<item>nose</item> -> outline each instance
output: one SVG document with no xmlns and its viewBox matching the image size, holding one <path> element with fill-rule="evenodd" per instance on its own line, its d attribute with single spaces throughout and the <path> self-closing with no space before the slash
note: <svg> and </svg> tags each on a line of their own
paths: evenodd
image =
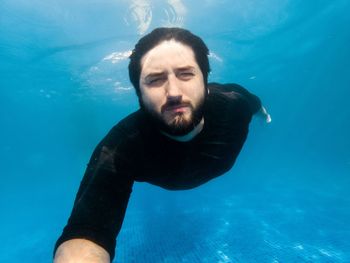
<svg viewBox="0 0 350 263">
<path fill-rule="evenodd" d="M 171 73 L 168 77 L 168 81 L 166 89 L 167 93 L 167 97 L 169 98 L 176 97 L 180 97 L 182 96 L 181 91 L 180 85 L 181 85 L 176 77 L 172 74 Z"/>
</svg>

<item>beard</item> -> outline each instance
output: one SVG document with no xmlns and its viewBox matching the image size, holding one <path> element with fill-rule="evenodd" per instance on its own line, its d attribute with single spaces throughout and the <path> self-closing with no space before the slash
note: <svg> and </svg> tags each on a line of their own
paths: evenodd
<svg viewBox="0 0 350 263">
<path fill-rule="evenodd" d="M 167 101 L 165 105 L 161 108 L 163 109 L 167 107 L 175 107 L 181 105 L 185 105 L 189 108 L 190 112 L 188 116 L 183 112 L 175 113 L 169 118 L 165 117 L 164 110 L 160 111 L 163 113 L 156 112 L 155 110 L 145 106 L 141 99 L 139 100 L 141 109 L 148 115 L 155 126 L 160 130 L 168 134 L 175 136 L 182 136 L 187 134 L 193 130 L 200 122 L 203 116 L 205 98 L 202 99 L 195 108 L 191 103 L 185 103 L 182 101 Z"/>
</svg>

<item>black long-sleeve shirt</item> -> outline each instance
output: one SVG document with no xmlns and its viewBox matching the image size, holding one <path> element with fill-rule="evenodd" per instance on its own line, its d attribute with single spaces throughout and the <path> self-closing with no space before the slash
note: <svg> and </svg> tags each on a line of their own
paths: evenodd
<svg viewBox="0 0 350 263">
<path fill-rule="evenodd" d="M 190 189 L 198 186 L 228 171 L 233 165 L 247 137 L 249 124 L 253 115 L 262 107 L 259 98 L 237 84 L 227 84 L 209 83 L 208 87 L 210 92 L 206 99 L 204 106 L 204 128 L 195 138 L 187 142 L 178 142 L 163 135 L 153 125 L 148 116 L 141 110 L 136 111 L 115 125 L 95 149 L 89 162 L 76 197 L 71 215 L 60 237 L 56 242 L 55 251 L 59 245 L 65 241 L 75 238 L 82 238 L 90 240 L 107 250 L 112 260 L 115 253 L 116 239 L 121 227 L 134 182 L 147 182 L 171 190 Z"/>
</svg>

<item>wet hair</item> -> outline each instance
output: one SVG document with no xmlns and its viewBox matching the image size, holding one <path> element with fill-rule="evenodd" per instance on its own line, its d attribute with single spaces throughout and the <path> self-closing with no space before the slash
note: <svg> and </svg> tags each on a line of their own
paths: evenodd
<svg viewBox="0 0 350 263">
<path fill-rule="evenodd" d="M 174 40 L 188 46 L 194 51 L 195 59 L 203 75 L 205 86 L 207 85 L 207 81 L 210 70 L 209 60 L 208 58 L 209 52 L 208 48 L 201 38 L 193 34 L 189 31 L 185 29 L 173 27 L 173 28 L 162 27 L 155 29 L 151 32 L 140 39 L 133 50 L 130 56 L 130 62 L 128 67 L 129 71 L 129 77 L 131 82 L 136 90 L 136 94 L 140 97 L 140 88 L 139 83 L 141 71 L 141 60 L 144 55 L 153 48 L 162 42 L 168 40 Z"/>
</svg>

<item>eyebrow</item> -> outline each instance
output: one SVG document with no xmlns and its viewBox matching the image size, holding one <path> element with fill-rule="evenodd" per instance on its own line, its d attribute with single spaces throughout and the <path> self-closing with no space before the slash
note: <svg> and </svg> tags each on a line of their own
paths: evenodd
<svg viewBox="0 0 350 263">
<path fill-rule="evenodd" d="M 147 79 L 157 77 L 161 77 L 165 75 L 167 73 L 164 71 L 158 71 L 154 72 L 151 72 L 145 75 L 144 79 Z M 189 70 L 194 71 L 195 69 L 195 67 L 191 66 L 184 66 L 176 68 L 176 71 L 184 71 Z"/>
<path fill-rule="evenodd" d="M 144 78 L 146 79 L 151 78 L 164 76 L 165 72 L 155 72 L 147 74 Z"/>
<path fill-rule="evenodd" d="M 183 71 L 190 70 L 195 70 L 195 67 L 191 66 L 183 66 L 185 67 L 180 67 L 175 70 Z"/>
</svg>

